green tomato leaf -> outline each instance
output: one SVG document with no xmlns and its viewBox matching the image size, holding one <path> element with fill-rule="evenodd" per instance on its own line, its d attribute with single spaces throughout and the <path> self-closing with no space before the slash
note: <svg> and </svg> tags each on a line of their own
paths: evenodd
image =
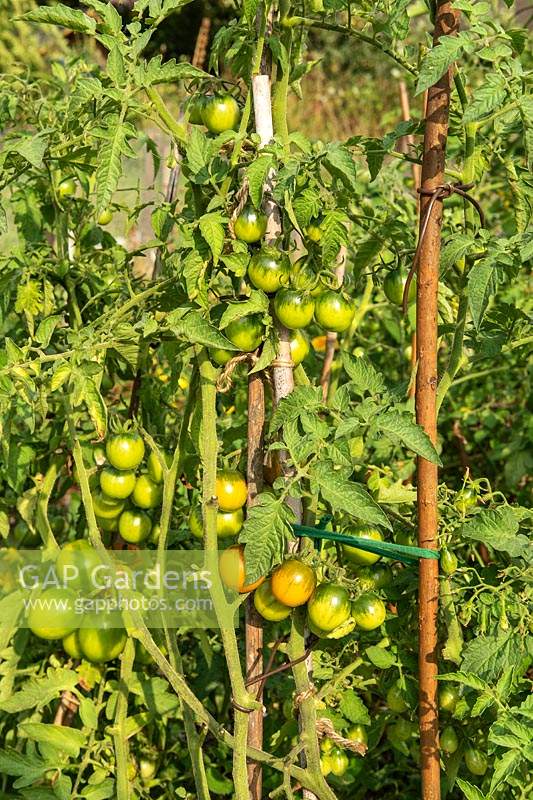
<svg viewBox="0 0 533 800">
<path fill-rule="evenodd" d="M 175 334 L 177 338 L 182 339 L 190 343 L 197 343 L 206 347 L 228 349 L 226 350 L 237 351 L 237 347 L 209 322 L 198 311 L 190 311 L 185 316 L 181 316 L 182 310 L 180 309 L 176 312 L 171 312 L 167 319 L 170 330 Z"/>
<path fill-rule="evenodd" d="M 367 393 L 374 395 L 381 394 L 386 391 L 386 385 L 385 380 L 381 373 L 377 371 L 370 361 L 365 357 L 356 358 L 350 354 L 343 351 L 341 356 L 344 368 L 351 380 L 353 389 L 356 393 L 362 396 Z"/>
<path fill-rule="evenodd" d="M 225 236 L 225 225 L 227 222 L 227 217 L 218 212 L 211 212 L 200 217 L 199 222 L 199 226 L 203 237 L 209 246 L 213 256 L 213 261 L 215 265 L 217 264 L 223 249 Z"/>
<path fill-rule="evenodd" d="M 496 550 L 506 552 L 512 557 L 522 557 L 529 561 L 533 558 L 533 546 L 527 537 L 518 533 L 519 523 L 511 507 L 506 506 L 494 509 L 483 509 L 462 526 L 462 534 L 465 538 L 480 541 Z"/>
<path fill-rule="evenodd" d="M 380 526 L 390 530 L 392 526 L 384 512 L 362 485 L 353 482 L 340 475 L 331 462 L 320 462 L 313 466 L 311 476 L 314 483 L 324 499 L 336 511 L 343 511 L 357 519 L 363 522 Z"/>
<path fill-rule="evenodd" d="M 74 691 L 80 676 L 73 670 L 59 668 L 57 669 L 49 669 L 47 675 L 41 678 L 33 678 L 24 683 L 21 689 L 0 702 L 0 709 L 8 713 L 17 713 L 31 709 L 40 709 L 59 696 L 62 691 Z"/>
<path fill-rule="evenodd" d="M 462 779 L 457 778 L 456 785 L 460 788 L 464 795 L 467 800 L 489 800 L 487 796 L 477 787 Z"/>
<path fill-rule="evenodd" d="M 29 12 L 23 15 L 19 19 L 42 24 L 49 24 L 62 26 L 76 32 L 90 35 L 95 33 L 96 29 L 96 21 L 81 11 L 72 9 L 60 3 L 58 3 L 51 7 L 43 7 Z"/>
<path fill-rule="evenodd" d="M 26 737 L 40 743 L 46 743 L 75 758 L 79 756 L 80 751 L 86 741 L 87 736 L 83 731 L 73 728 L 64 727 L 57 725 L 35 722 L 24 722 L 20 724 L 19 728 Z"/>
<path fill-rule="evenodd" d="M 354 690 L 348 690 L 343 693 L 339 708 L 345 718 L 355 724 L 369 725 L 371 720 L 367 709 L 364 703 Z"/>
<path fill-rule="evenodd" d="M 418 455 L 435 464 L 443 465 L 434 446 L 422 427 L 417 424 L 408 412 L 402 412 L 394 410 L 389 410 L 379 414 L 373 418 L 370 430 L 374 433 L 379 432 L 384 434 L 393 441 L 399 440 L 403 444 Z"/>
<path fill-rule="evenodd" d="M 251 582 L 270 572 L 272 567 L 280 563 L 283 559 L 287 544 L 295 538 L 291 526 L 296 520 L 294 513 L 288 505 L 270 493 L 265 492 L 258 495 L 253 506 L 249 509 L 247 518 L 239 537 L 239 542 L 245 543 L 246 582 Z"/>
</svg>

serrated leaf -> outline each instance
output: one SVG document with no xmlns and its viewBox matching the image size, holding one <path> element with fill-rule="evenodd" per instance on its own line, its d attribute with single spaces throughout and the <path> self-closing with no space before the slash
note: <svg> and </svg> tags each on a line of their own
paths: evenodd
<svg viewBox="0 0 533 800">
<path fill-rule="evenodd" d="M 477 787 L 462 779 L 457 778 L 456 785 L 460 788 L 464 795 L 467 800 L 488 800 L 485 794 Z"/>
<path fill-rule="evenodd" d="M 162 64 L 162 56 L 158 55 L 151 59 L 144 67 L 141 82 L 146 86 L 164 83 L 176 83 L 180 81 L 187 81 L 195 79 L 204 79 L 208 77 L 208 73 L 197 67 L 189 63 L 177 63 L 175 59 L 171 59 Z"/>
<path fill-rule="evenodd" d="M 324 263 L 329 266 L 333 265 L 338 255 L 341 246 L 348 244 L 348 231 L 349 219 L 343 212 L 337 211 L 328 211 L 324 215 L 320 225 L 322 232 L 321 244 L 322 248 L 322 254 Z"/>
<path fill-rule="evenodd" d="M 474 673 L 462 670 L 457 672 L 447 673 L 439 676 L 439 679 L 448 682 L 457 682 L 463 685 L 478 691 L 489 691 L 489 686 L 486 681 L 481 678 Z"/>
<path fill-rule="evenodd" d="M 227 221 L 225 216 L 217 212 L 211 212 L 200 217 L 199 222 L 199 226 L 203 237 L 209 246 L 213 256 L 213 261 L 216 266 L 218 262 L 224 246 L 225 232 L 224 225 Z"/>
<path fill-rule="evenodd" d="M 473 265 L 468 274 L 468 297 L 470 309 L 475 326 L 479 329 L 484 314 L 487 306 L 490 295 L 495 289 L 494 272 L 495 268 L 495 264 L 492 259 L 488 258 L 479 261 Z"/>
<path fill-rule="evenodd" d="M 463 116 L 463 121 L 468 122 L 475 121 L 490 113 L 504 104 L 507 94 L 506 84 L 503 76 L 489 73 L 486 77 L 485 83 L 475 89 L 472 100 L 469 104 Z"/>
<path fill-rule="evenodd" d="M 50 385 L 51 391 L 55 391 L 61 387 L 69 378 L 72 372 L 70 364 L 63 362 L 59 362 L 56 366 L 51 378 Z"/>
<path fill-rule="evenodd" d="M 210 348 L 220 348 L 233 351 L 238 351 L 237 347 L 199 313 L 200 312 L 192 311 L 180 318 L 172 313 L 168 316 L 168 322 L 170 330 L 175 334 L 177 338 L 182 339 L 190 343 L 197 343 Z"/>
<path fill-rule="evenodd" d="M 276 356 L 276 348 L 274 343 L 270 337 L 264 342 L 261 354 L 255 365 L 253 367 L 249 372 L 250 375 L 261 371 L 267 368 L 272 362 Z"/>
<path fill-rule="evenodd" d="M 295 537 L 291 526 L 295 521 L 295 515 L 288 505 L 273 495 L 265 492 L 258 495 L 254 504 L 248 511 L 248 515 L 239 537 L 239 542 L 245 543 L 246 580 L 251 582 L 270 572 L 273 566 L 280 563 L 283 559 L 287 544 Z"/>
<path fill-rule="evenodd" d="M 446 72 L 451 65 L 458 57 L 464 49 L 469 49 L 469 45 L 473 46 L 470 36 L 465 32 L 461 32 L 456 35 L 449 35 L 441 36 L 437 45 L 431 48 L 423 59 L 420 69 L 419 77 L 416 90 L 417 95 L 437 83 Z"/>
<path fill-rule="evenodd" d="M 71 756 L 77 758 L 82 747 L 86 741 L 86 734 L 79 730 L 74 728 L 68 728 L 57 725 L 41 723 L 42 722 L 24 722 L 19 725 L 19 731 L 28 738 L 40 743 L 46 743 Z"/>
<path fill-rule="evenodd" d="M 521 635 L 512 630 L 507 631 L 498 631 L 497 636 L 487 636 L 479 635 L 465 645 L 463 652 L 462 671 L 474 674 L 487 681 L 495 680 L 503 670 L 510 666 L 520 666 L 526 659 L 530 659 L 532 646 L 532 637 Z"/>
<path fill-rule="evenodd" d="M 31 709 L 40 709 L 59 696 L 62 691 L 73 691 L 79 680 L 78 674 L 72 670 L 59 668 L 49 670 L 46 676 L 41 678 L 33 678 L 27 681 L 20 690 L 16 692 L 6 699 L 0 702 L 0 709 L 8 713 L 17 713 Z"/>
<path fill-rule="evenodd" d="M 333 177 L 339 178 L 346 188 L 353 191 L 356 185 L 356 170 L 354 158 L 352 152 L 347 148 L 339 144 L 331 144 L 328 148 L 323 160 L 323 164 Z"/>
<path fill-rule="evenodd" d="M 49 345 L 52 335 L 56 327 L 63 319 L 61 315 L 53 315 L 48 317 L 40 322 L 35 335 L 35 339 L 45 348 Z"/>
<path fill-rule="evenodd" d="M 356 724 L 369 725 L 371 721 L 367 708 L 362 700 L 354 690 L 348 690 L 343 692 L 339 708 L 344 717 L 352 723 Z"/>
<path fill-rule="evenodd" d="M 503 782 L 507 780 L 513 773 L 522 764 L 523 758 L 521 751 L 517 749 L 511 749 L 495 760 L 493 773 L 490 788 L 491 794 Z"/>
<path fill-rule="evenodd" d="M 126 72 L 124 60 L 122 53 L 118 45 L 116 43 L 107 56 L 107 73 L 114 83 L 118 86 L 123 86 L 126 79 Z"/>
<path fill-rule="evenodd" d="M 90 376 L 84 376 L 83 381 L 82 396 L 99 439 L 103 439 L 105 435 L 107 427 L 107 407 L 95 382 Z"/>
<path fill-rule="evenodd" d="M 372 424 L 372 429 L 398 440 L 409 449 L 430 462 L 441 466 L 442 463 L 434 446 L 422 427 L 418 425 L 408 412 L 401 412 L 394 410 L 388 410 L 374 417 Z"/>
<path fill-rule="evenodd" d="M 532 545 L 527 537 L 518 533 L 519 525 L 515 515 L 510 507 L 503 506 L 495 509 L 483 509 L 462 526 L 462 534 L 465 538 L 480 541 L 496 550 L 506 552 L 513 557 L 525 557 L 532 552 Z"/>
<path fill-rule="evenodd" d="M 96 185 L 96 200 L 97 210 L 101 211 L 107 207 L 117 186 L 122 173 L 122 156 L 126 142 L 126 138 L 129 128 L 118 121 L 115 126 L 100 147 L 95 175 Z"/>
<path fill-rule="evenodd" d="M 461 259 L 465 257 L 470 251 L 475 241 L 473 236 L 462 234 L 454 234 L 453 238 L 448 242 L 445 245 L 442 249 L 440 263 L 442 271 L 446 271 L 452 267 Z"/>
<path fill-rule="evenodd" d="M 340 476 L 331 463 L 320 462 L 313 467 L 312 477 L 325 501 L 336 511 L 343 511 L 348 514 L 363 522 L 380 526 L 391 529 L 391 525 L 386 515 L 364 487 Z"/>
<path fill-rule="evenodd" d="M 262 291 L 256 290 L 252 290 L 250 296 L 247 300 L 229 303 L 222 316 L 220 322 L 220 328 L 224 329 L 233 321 L 255 313 L 263 314 L 267 312 L 269 307 L 268 297 Z"/>
<path fill-rule="evenodd" d="M 270 433 L 274 433 L 278 430 L 287 422 L 298 418 L 303 412 L 314 413 L 323 407 L 322 393 L 320 389 L 316 387 L 306 385 L 297 387 L 286 397 L 281 400 L 274 412 L 271 418 L 270 425 Z"/>
<path fill-rule="evenodd" d="M 377 371 L 370 361 L 364 357 L 356 358 L 347 352 L 343 351 L 341 355 L 343 366 L 352 382 L 353 389 L 362 396 L 367 392 L 374 395 L 383 393 L 386 389 L 385 381 L 381 373 Z"/>
<path fill-rule="evenodd" d="M 96 21 L 81 11 L 72 9 L 60 3 L 58 3 L 53 6 L 40 8 L 29 12 L 21 16 L 20 19 L 41 24 L 51 24 L 61 26 L 80 33 L 89 34 L 94 34 L 96 29 Z"/>
<path fill-rule="evenodd" d="M 259 208 L 261 204 L 263 194 L 263 190 L 269 170 L 273 167 L 273 156 L 270 154 L 260 156 L 249 164 L 246 168 L 245 173 L 249 183 L 249 191 L 252 202 L 255 208 Z"/>
</svg>

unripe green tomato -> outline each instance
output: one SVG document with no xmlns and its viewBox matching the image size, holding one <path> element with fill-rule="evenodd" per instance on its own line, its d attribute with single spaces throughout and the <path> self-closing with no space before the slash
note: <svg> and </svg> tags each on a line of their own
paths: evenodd
<svg viewBox="0 0 533 800">
<path fill-rule="evenodd" d="M 365 726 L 361 725 L 354 725 L 346 732 L 346 738 L 360 744 L 367 745 L 368 743 L 368 739 L 367 732 Z"/>
<path fill-rule="evenodd" d="M 459 690 L 454 686 L 444 684 L 439 687 L 438 695 L 439 709 L 450 714 L 453 714 L 456 708 L 460 695 Z"/>
<path fill-rule="evenodd" d="M 190 97 L 187 103 L 188 119 L 189 123 L 195 125 L 202 125 L 203 123 L 202 113 L 206 98 L 202 95 L 195 95 Z"/>
<path fill-rule="evenodd" d="M 144 442 L 137 432 L 128 433 L 115 434 L 107 440 L 106 447 L 106 456 L 111 465 L 120 470 L 129 470 L 136 469 L 143 459 L 145 450 Z"/>
<path fill-rule="evenodd" d="M 212 361 L 216 364 L 220 366 L 224 366 L 230 359 L 236 355 L 234 351 L 222 349 L 223 348 L 213 348 L 209 350 L 209 354 Z"/>
<path fill-rule="evenodd" d="M 110 625 L 106 624 L 105 619 L 97 619 L 95 616 L 95 627 L 81 627 L 78 632 L 80 648 L 84 658 L 93 663 L 105 663 L 114 659 L 120 655 L 124 649 L 127 639 L 126 633 L 123 629 L 111 627 Z"/>
<path fill-rule="evenodd" d="M 138 544 L 147 540 L 151 532 L 152 523 L 150 517 L 143 511 L 128 509 L 122 513 L 119 519 L 119 532 L 124 541 L 129 543 Z"/>
<path fill-rule="evenodd" d="M 139 762 L 139 770 L 141 779 L 146 782 L 151 781 L 155 776 L 157 772 L 158 762 L 156 758 L 152 756 L 145 755 L 140 757 Z"/>
<path fill-rule="evenodd" d="M 58 194 L 61 199 L 71 197 L 75 194 L 76 190 L 76 181 L 71 177 L 63 179 L 59 184 L 58 189 Z"/>
<path fill-rule="evenodd" d="M 254 593 L 254 605 L 257 611 L 265 620 L 272 621 L 281 621 L 290 616 L 292 609 L 277 600 L 273 594 L 270 579 L 268 579 L 258 587 Z"/>
<path fill-rule="evenodd" d="M 74 591 L 64 588 L 48 588 L 41 592 L 35 600 L 35 604 L 30 608 L 27 617 L 28 628 L 38 637 L 47 640 L 62 639 L 75 630 L 79 625 L 80 617 L 75 610 L 76 595 Z"/>
<path fill-rule="evenodd" d="M 471 510 L 477 506 L 478 498 L 477 492 L 472 487 L 465 487 L 456 494 L 454 501 L 455 508 L 463 515 L 469 514 Z"/>
<path fill-rule="evenodd" d="M 458 562 L 456 555 L 450 551 L 446 548 L 443 548 L 441 552 L 440 559 L 440 564 L 442 572 L 447 575 L 451 575 L 457 570 Z"/>
<path fill-rule="evenodd" d="M 383 562 L 374 566 L 357 568 L 356 572 L 359 588 L 363 591 L 373 591 L 385 588 L 391 584 L 393 579 L 392 569 Z"/>
<path fill-rule="evenodd" d="M 349 763 L 348 755 L 339 747 L 334 747 L 327 756 L 331 772 L 335 777 L 340 777 L 345 773 Z"/>
<path fill-rule="evenodd" d="M 110 466 L 106 466 L 100 471 L 99 478 L 100 486 L 104 494 L 108 497 L 121 500 L 126 499 L 132 492 L 136 483 L 136 476 L 134 470 L 119 470 Z"/>
<path fill-rule="evenodd" d="M 229 512 L 217 511 L 216 526 L 216 531 L 219 538 L 236 537 L 242 528 L 244 521 L 244 514 L 242 508 L 238 508 L 237 510 Z M 203 539 L 203 528 L 202 515 L 200 506 L 196 506 L 191 512 L 189 519 L 189 527 L 195 538 Z"/>
<path fill-rule="evenodd" d="M 163 483 L 164 476 L 163 475 L 163 469 L 159 460 L 155 452 L 151 452 L 147 460 L 147 472 L 152 481 L 158 484 Z M 173 458 L 172 454 L 165 451 L 160 451 L 167 467 L 170 468 Z"/>
<path fill-rule="evenodd" d="M 106 226 L 111 222 L 113 218 L 113 212 L 109 209 L 102 210 L 97 219 L 98 225 L 102 226 Z"/>
<path fill-rule="evenodd" d="M 371 631 L 381 626 L 385 620 L 386 614 L 386 609 L 382 600 L 374 594 L 370 593 L 363 593 L 352 604 L 352 615 L 355 620 L 358 627 L 366 631 Z"/>
<path fill-rule="evenodd" d="M 457 751 L 459 744 L 458 736 L 455 730 L 452 726 L 446 726 L 443 730 L 440 736 L 440 749 L 450 755 Z"/>
<path fill-rule="evenodd" d="M 308 619 L 313 626 L 324 632 L 330 632 L 344 623 L 351 616 L 351 606 L 349 593 L 343 586 L 325 581 L 317 586 L 307 603 Z"/>
<path fill-rule="evenodd" d="M 106 495 L 101 491 L 97 491 L 92 494 L 93 507 L 96 516 L 102 520 L 108 520 L 117 518 L 121 514 L 124 507 L 124 501 L 119 499 L 111 498 Z"/>
<path fill-rule="evenodd" d="M 416 546 L 417 542 L 413 534 L 406 530 L 400 530 L 394 533 L 394 538 L 396 543 L 405 546 Z"/>
<path fill-rule="evenodd" d="M 284 326 L 290 330 L 294 330 L 307 327 L 310 323 L 313 317 L 315 304 L 313 298 L 307 293 L 292 289 L 284 288 L 277 292 L 274 299 L 274 308 L 277 318 Z"/>
<path fill-rule="evenodd" d="M 78 635 L 78 631 L 74 630 L 69 634 L 62 639 L 62 646 L 65 652 L 72 658 L 77 659 L 81 659 L 83 656 L 79 642 Z"/>
<path fill-rule="evenodd" d="M 249 264 L 247 272 L 251 283 L 254 287 L 263 291 L 268 294 L 272 294 L 288 283 L 290 273 L 289 262 L 287 256 L 274 247 L 263 247 L 260 251 L 253 256 Z"/>
<path fill-rule="evenodd" d="M 260 314 L 254 314 L 233 320 L 224 330 L 226 337 L 242 352 L 252 352 L 258 348 L 262 341 L 264 333 L 264 327 Z"/>
<path fill-rule="evenodd" d="M 266 232 L 267 222 L 266 216 L 261 212 L 256 210 L 251 204 L 247 204 L 236 218 L 233 228 L 236 238 L 241 241 L 250 244 L 260 241 Z"/>
<path fill-rule="evenodd" d="M 350 563 L 365 566 L 374 564 L 380 559 L 379 555 L 374 553 L 365 551 L 355 546 L 342 544 L 342 550 L 344 555 Z M 383 537 L 380 531 L 376 528 L 366 525 L 358 525 L 346 531 L 346 535 L 351 535 L 379 542 L 383 541 Z"/>
<path fill-rule="evenodd" d="M 408 705 L 405 699 L 402 691 L 398 683 L 391 686 L 387 692 L 386 699 L 387 704 L 390 710 L 394 713 L 400 714 L 404 712 L 408 709 Z"/>
<path fill-rule="evenodd" d="M 162 498 L 162 488 L 160 484 L 154 482 L 148 475 L 142 474 L 137 478 L 132 495 L 132 500 L 135 505 L 143 509 L 151 509 L 160 505 Z"/>
<path fill-rule="evenodd" d="M 344 297 L 341 293 L 329 289 L 322 292 L 316 297 L 314 315 L 318 324 L 326 330 L 340 333 L 346 331 L 350 326 L 355 314 L 355 305 Z"/>
<path fill-rule="evenodd" d="M 407 275 L 403 270 L 396 268 L 388 272 L 383 284 L 383 290 L 388 300 L 395 305 L 402 305 L 404 289 L 406 283 Z M 408 303 L 413 302 L 416 298 L 416 278 L 414 277 L 410 285 L 408 296 Z"/>
<path fill-rule="evenodd" d="M 206 97 L 201 107 L 201 117 L 204 124 L 210 133 L 219 134 L 228 130 L 237 130 L 240 118 L 240 110 L 237 101 L 230 95 L 226 93 L 218 93 L 214 95 Z"/>
<path fill-rule="evenodd" d="M 305 358 L 308 354 L 310 348 L 308 339 L 304 332 L 300 330 L 297 330 L 292 332 L 290 339 L 290 346 L 291 356 L 294 366 L 298 366 Z"/>
<path fill-rule="evenodd" d="M 416 725 L 405 719 L 401 718 L 389 728 L 392 735 L 392 738 L 398 741 L 407 741 L 416 729 Z"/>
<path fill-rule="evenodd" d="M 305 233 L 306 237 L 311 241 L 317 243 L 321 241 L 322 235 L 322 230 L 320 226 L 320 220 L 312 220 L 306 228 Z"/>
<path fill-rule="evenodd" d="M 488 762 L 485 754 L 481 751 L 475 748 L 468 748 L 464 754 L 464 758 L 467 768 L 473 775 L 482 776 L 486 773 L 488 766 Z"/>
<path fill-rule="evenodd" d="M 93 583 L 93 570 L 102 563 L 100 556 L 87 540 L 80 539 L 64 544 L 56 557 L 55 568 L 57 576 L 63 585 L 77 591 L 88 591 L 94 588 Z"/>
<path fill-rule="evenodd" d="M 118 524 L 119 516 L 107 519 L 96 516 L 96 521 L 100 529 L 105 532 L 114 532 L 118 530 Z"/>
<path fill-rule="evenodd" d="M 331 765 L 329 759 L 329 755 L 324 753 L 320 757 L 320 767 L 322 775 L 326 776 L 331 773 Z"/>
<path fill-rule="evenodd" d="M 320 749 L 322 753 L 327 754 L 336 746 L 332 739 L 326 737 L 321 740 L 320 745 Z"/>
</svg>

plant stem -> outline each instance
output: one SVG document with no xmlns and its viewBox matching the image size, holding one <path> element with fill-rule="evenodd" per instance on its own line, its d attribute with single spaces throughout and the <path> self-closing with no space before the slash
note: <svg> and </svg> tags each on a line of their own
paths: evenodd
<svg viewBox="0 0 533 800">
<path fill-rule="evenodd" d="M 216 482 L 218 444 L 216 422 L 216 386 L 217 370 L 211 363 L 204 348 L 197 351 L 199 365 L 202 412 L 202 422 L 200 438 L 200 456 L 203 470 L 202 485 L 202 504 L 206 566 L 210 573 L 212 582 L 211 595 L 221 632 L 221 636 L 230 679 L 234 702 L 240 706 L 253 709 L 256 705 L 251 699 L 245 687 L 231 610 L 226 600 L 218 571 L 217 511 Z M 234 728 L 235 748 L 233 754 L 233 776 L 236 800 L 249 800 L 246 752 L 248 721 L 248 714 L 235 708 L 234 713 Z"/>
<path fill-rule="evenodd" d="M 113 734 L 116 764 L 116 794 L 117 800 L 130 800 L 130 783 L 128 775 L 128 742 L 126 732 L 126 725 L 128 702 L 128 688 L 131 677 L 135 651 L 133 638 L 128 638 L 121 659 L 120 679 L 119 684 Z"/>
</svg>

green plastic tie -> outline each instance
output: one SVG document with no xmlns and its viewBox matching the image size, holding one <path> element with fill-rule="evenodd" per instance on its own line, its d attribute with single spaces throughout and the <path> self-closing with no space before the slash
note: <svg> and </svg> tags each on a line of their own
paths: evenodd
<svg viewBox="0 0 533 800">
<path fill-rule="evenodd" d="M 439 560 L 441 553 L 437 550 L 386 542 L 379 542 L 356 536 L 349 536 L 319 528 L 294 524 L 293 528 L 296 536 L 306 536 L 310 538 L 331 540 L 359 548 L 364 551 L 373 553 L 380 556 L 393 559 L 406 564 L 417 564 L 420 558 Z"/>
</svg>

